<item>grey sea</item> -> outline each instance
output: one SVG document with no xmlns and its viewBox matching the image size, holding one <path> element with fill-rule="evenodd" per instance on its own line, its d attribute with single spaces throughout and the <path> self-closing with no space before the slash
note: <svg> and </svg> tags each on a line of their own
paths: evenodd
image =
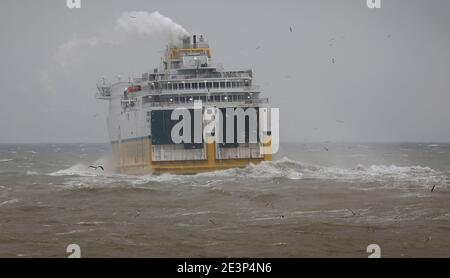
<svg viewBox="0 0 450 278">
<path fill-rule="evenodd" d="M 74 243 L 81 247 L 81 257 L 368 257 L 367 247 L 371 244 L 378 244 L 382 257 L 450 257 L 450 144 L 351 144 L 315 143 L 311 144 L 282 144 L 273 161 L 244 168 L 188 176 L 172 175 L 128 176 L 114 172 L 109 145 L 85 144 L 0 145 L 0 257 L 68 257 L 67 246 Z M 104 165 L 105 171 L 89 169 L 89 165 Z"/>
</svg>

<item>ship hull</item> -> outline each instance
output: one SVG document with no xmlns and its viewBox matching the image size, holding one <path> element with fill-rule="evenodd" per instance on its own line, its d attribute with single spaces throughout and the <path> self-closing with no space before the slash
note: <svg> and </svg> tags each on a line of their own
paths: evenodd
<svg viewBox="0 0 450 278">
<path fill-rule="evenodd" d="M 152 161 L 152 142 L 150 137 L 137 139 L 121 142 L 111 142 L 112 146 L 113 156 L 117 166 L 118 172 L 126 174 L 137 175 L 141 175 L 153 173 L 162 174 L 166 173 L 175 174 L 195 174 L 204 172 L 208 172 L 233 168 L 243 168 L 251 164 L 258 164 L 264 161 L 272 161 L 272 155 L 266 154 L 259 158 L 223 159 L 217 159 L 216 155 L 217 147 L 215 143 L 211 143 L 205 144 L 206 156 L 206 160 L 159 161 Z M 270 147 L 270 143 L 265 145 L 265 148 Z"/>
</svg>

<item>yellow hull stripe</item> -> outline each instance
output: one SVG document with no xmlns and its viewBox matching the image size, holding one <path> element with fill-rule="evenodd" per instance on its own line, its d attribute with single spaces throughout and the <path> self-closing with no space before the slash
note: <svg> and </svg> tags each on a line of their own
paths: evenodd
<svg viewBox="0 0 450 278">
<path fill-rule="evenodd" d="M 152 161 L 152 146 L 150 138 L 143 138 L 140 140 L 131 140 L 120 143 L 112 142 L 112 146 L 113 156 L 120 172 L 127 174 L 132 174 L 139 175 L 149 173 L 191 174 L 233 168 L 243 168 L 250 164 L 257 164 L 263 161 L 272 161 L 272 155 L 266 153 L 263 158 L 241 159 L 230 159 L 222 160 L 216 159 L 216 148 L 215 143 L 208 143 L 206 147 L 207 155 L 207 159 L 199 161 L 190 160 L 178 161 Z M 268 144 L 264 144 L 265 149 L 270 148 L 270 140 Z"/>
</svg>

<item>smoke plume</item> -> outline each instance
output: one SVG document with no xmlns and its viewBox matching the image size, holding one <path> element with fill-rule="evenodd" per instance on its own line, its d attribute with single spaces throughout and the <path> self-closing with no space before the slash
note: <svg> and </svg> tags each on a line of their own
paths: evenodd
<svg viewBox="0 0 450 278">
<path fill-rule="evenodd" d="M 73 38 L 65 42 L 59 47 L 57 52 L 54 57 L 56 62 L 63 67 L 81 62 L 80 54 L 88 48 L 93 48 L 104 45 L 118 45 L 126 43 L 131 37 L 148 38 L 158 36 L 163 38 L 167 41 L 173 43 L 190 35 L 188 31 L 182 26 L 176 23 L 171 19 L 161 14 L 157 11 L 150 13 L 143 11 L 132 11 L 130 12 L 123 12 L 116 21 L 114 27 L 108 30 L 105 30 L 98 35 L 84 38 Z"/>
</svg>

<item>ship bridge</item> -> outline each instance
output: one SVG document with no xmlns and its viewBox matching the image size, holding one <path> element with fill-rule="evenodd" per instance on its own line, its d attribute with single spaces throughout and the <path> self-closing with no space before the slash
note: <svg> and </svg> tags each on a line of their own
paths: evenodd
<svg viewBox="0 0 450 278">
<path fill-rule="evenodd" d="M 165 71 L 173 69 L 185 69 L 206 68 L 210 64 L 211 54 L 211 50 L 208 43 L 205 38 L 201 34 L 198 38 L 197 35 L 193 35 L 191 42 L 191 37 L 187 37 L 182 40 L 181 45 L 172 44 L 168 46 L 163 64 L 163 70 Z"/>
</svg>

